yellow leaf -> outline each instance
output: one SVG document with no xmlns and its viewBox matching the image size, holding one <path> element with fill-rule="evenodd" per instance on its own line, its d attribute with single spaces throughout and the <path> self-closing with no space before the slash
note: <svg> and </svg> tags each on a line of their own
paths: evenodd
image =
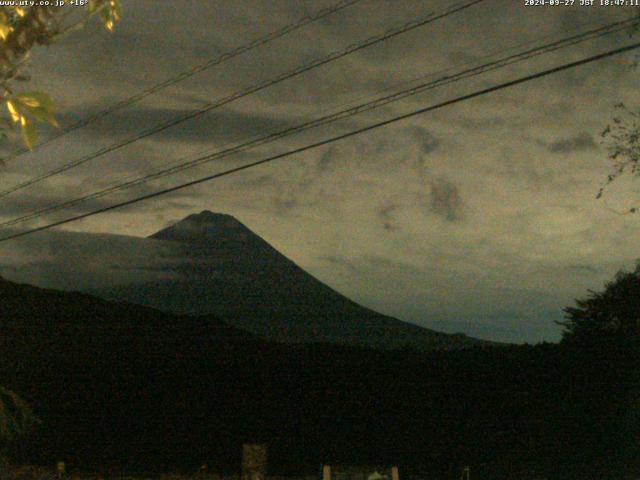
<svg viewBox="0 0 640 480">
<path fill-rule="evenodd" d="M 114 21 L 120 21 L 122 17 L 122 8 L 121 1 L 119 0 L 110 0 L 110 2 L 111 14 Z"/>
<path fill-rule="evenodd" d="M 21 93 L 15 96 L 15 100 L 26 107 L 31 108 L 42 108 L 48 111 L 53 111 L 53 102 L 51 98 L 48 94 L 41 92 L 34 91 L 36 92 L 29 92 Z"/>
<path fill-rule="evenodd" d="M 16 7 L 15 11 L 20 17 L 24 17 L 26 14 L 25 10 L 23 8 L 17 7 Z"/>
<path fill-rule="evenodd" d="M 120 20 L 122 16 L 122 8 L 120 0 L 110 0 L 107 2 L 105 2 L 103 8 L 101 8 L 100 13 L 105 26 L 109 31 L 113 31 L 116 22 Z"/>
<path fill-rule="evenodd" d="M 37 130 L 35 124 L 27 119 L 26 117 L 22 116 L 20 120 L 21 122 L 21 127 L 23 138 L 28 148 L 32 149 L 35 144 L 37 140 Z"/>
<path fill-rule="evenodd" d="M 0 23 L 0 39 L 5 40 L 8 36 L 13 30 L 14 29 L 10 26 L 4 23 Z"/>
<path fill-rule="evenodd" d="M 25 105 L 25 106 L 33 108 L 37 108 L 41 106 L 40 102 L 35 98 L 31 97 L 22 97 L 19 101 Z"/>
<path fill-rule="evenodd" d="M 28 93 L 22 93 L 15 96 L 13 100 L 30 112 L 33 112 L 37 110 L 41 110 L 45 112 L 53 112 L 54 109 L 53 102 L 47 94 L 39 92 L 32 92 Z"/>
<path fill-rule="evenodd" d="M 38 121 L 47 122 L 56 127 L 59 127 L 58 123 L 54 117 L 54 105 L 52 99 L 48 94 L 41 92 L 29 92 L 16 95 L 13 100 L 16 104 L 17 110 L 27 113 Z"/>
<path fill-rule="evenodd" d="M 9 110 L 11 117 L 14 122 L 18 122 L 19 121 L 21 116 L 11 101 L 6 101 L 7 107 L 8 111 Z"/>
</svg>

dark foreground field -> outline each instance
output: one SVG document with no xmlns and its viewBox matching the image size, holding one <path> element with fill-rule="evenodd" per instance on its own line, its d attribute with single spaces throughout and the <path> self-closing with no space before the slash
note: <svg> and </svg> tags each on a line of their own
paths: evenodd
<svg viewBox="0 0 640 480">
<path fill-rule="evenodd" d="M 213 473 L 228 475 L 238 473 L 242 443 L 263 442 L 269 445 L 270 475 L 317 475 L 321 464 L 398 464 L 402 478 L 458 479 L 463 467 L 470 466 L 475 478 L 633 478 L 639 471 L 638 406 L 638 354 L 631 350 L 603 345 L 586 348 L 552 345 L 487 348 L 426 353 L 409 350 L 381 351 L 325 345 L 301 346 L 265 342 L 208 317 L 178 317 L 131 305 L 102 302 L 87 296 L 5 285 L 0 311 L 1 383 L 21 394 L 31 405 L 42 421 L 32 436 L 12 451 L 17 464 L 53 465 L 62 459 L 70 472 L 193 473 L 205 462 Z"/>
</svg>

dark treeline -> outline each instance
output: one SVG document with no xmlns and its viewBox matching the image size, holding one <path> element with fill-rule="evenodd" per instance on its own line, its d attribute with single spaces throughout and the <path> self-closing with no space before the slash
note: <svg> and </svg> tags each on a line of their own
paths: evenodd
<svg viewBox="0 0 640 480">
<path fill-rule="evenodd" d="M 5 283 L 0 314 L 2 358 L 0 371 L 3 385 L 23 395 L 43 422 L 29 439 L 14 450 L 16 461 L 52 464 L 62 458 L 72 469 L 138 471 L 194 470 L 203 462 L 222 474 L 239 470 L 241 443 L 258 441 L 269 443 L 271 473 L 294 474 L 317 471 L 321 463 L 397 463 L 404 473 L 428 478 L 457 479 L 463 467 L 470 466 L 475 478 L 631 478 L 640 471 L 638 420 L 640 414 L 639 361 L 636 349 L 601 342 L 593 345 L 549 344 L 421 353 L 410 350 L 387 352 L 322 345 L 296 346 L 267 343 L 237 331 L 212 318 L 175 317 L 144 308 L 104 302 L 84 295 L 56 293 Z"/>
</svg>

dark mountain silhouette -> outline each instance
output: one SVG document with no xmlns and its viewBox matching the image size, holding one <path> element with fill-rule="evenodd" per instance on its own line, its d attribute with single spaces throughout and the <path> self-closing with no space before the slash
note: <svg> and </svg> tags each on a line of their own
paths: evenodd
<svg viewBox="0 0 640 480">
<path fill-rule="evenodd" d="M 462 334 L 450 335 L 419 327 L 375 312 L 357 304 L 332 289 L 303 270 L 232 216 L 204 211 L 190 216 L 172 226 L 158 232 L 149 238 L 157 240 L 177 242 L 182 245 L 190 261 L 172 271 L 180 273 L 180 279 L 164 280 L 146 284 L 123 285 L 96 292 L 106 298 L 124 300 L 182 314 L 215 314 L 228 323 L 268 339 L 290 342 L 328 342 L 341 344 L 366 346 L 385 349 L 407 347 L 423 350 L 443 348 L 459 348 L 481 343 Z"/>
<path fill-rule="evenodd" d="M 148 307 L 122 302 L 109 302 L 87 294 L 76 292 L 65 292 L 14 283 L 0 277 L 0 326 L 5 330 L 16 329 L 27 332 L 34 338 L 49 334 L 52 329 L 66 334 L 77 330 L 88 329 L 100 329 L 113 336 L 140 337 L 141 335 L 159 342 L 163 341 L 180 342 L 193 346 L 193 342 L 240 343 L 251 341 L 255 339 L 251 334 L 228 325 L 212 315 L 191 317 L 165 313 Z M 5 347 L 15 347 L 14 343 Z M 1 339 L 7 341 L 7 335 Z"/>
<path fill-rule="evenodd" d="M 213 316 L 191 317 L 173 315 L 133 304 L 110 302 L 77 292 L 62 292 L 13 283 L 0 278 L 0 376 L 2 385 L 15 390 L 29 402 L 42 420 L 42 425 L 30 450 L 31 456 L 49 463 L 60 457 L 73 464 L 95 465 L 143 462 L 140 454 L 163 469 L 163 459 L 174 464 L 179 461 L 169 453 L 174 449 L 184 455 L 186 445 L 195 446 L 190 439 L 197 430 L 200 441 L 213 425 L 223 426 L 237 422 L 232 403 L 236 397 L 226 389 L 235 390 L 234 374 L 248 375 L 248 365 L 263 352 L 268 351 L 268 345 L 247 333 L 225 324 Z"/>
</svg>

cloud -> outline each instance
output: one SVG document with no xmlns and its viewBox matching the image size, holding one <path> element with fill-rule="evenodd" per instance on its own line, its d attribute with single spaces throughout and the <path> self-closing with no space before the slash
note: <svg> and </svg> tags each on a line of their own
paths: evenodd
<svg viewBox="0 0 640 480">
<path fill-rule="evenodd" d="M 463 201 L 458 188 L 454 183 L 446 179 L 438 179 L 431 181 L 430 187 L 431 187 L 429 200 L 429 204 L 431 211 L 447 220 L 451 222 L 458 221 L 463 218 Z"/>
<path fill-rule="evenodd" d="M 153 183 L 142 184 L 118 193 L 114 193 L 89 199 L 53 211 L 37 213 L 48 208 L 81 198 L 100 189 L 91 190 L 87 191 L 80 178 L 65 188 L 62 184 L 58 183 L 55 188 L 38 188 L 36 193 L 29 190 L 14 193 L 3 209 L 0 221 L 9 221 L 33 214 L 37 217 L 15 224 L 11 227 L 0 227 L 0 235 L 7 233 L 7 228 L 26 228 L 72 217 L 78 215 L 101 210 L 112 206 L 120 202 L 144 196 L 157 192 L 162 187 Z M 128 216 L 132 212 L 139 214 L 158 214 L 155 206 L 147 201 L 120 207 L 111 214 Z M 184 201 L 202 196 L 191 190 L 185 189 L 168 194 L 163 201 L 165 206 L 190 206 Z M 100 220 L 106 218 L 104 213 L 93 218 Z"/>
<path fill-rule="evenodd" d="M 25 237 L 19 241 L 2 244 L 0 251 L 4 260 L 0 265 L 0 274 L 9 280 L 36 284 L 43 287 L 71 290 L 87 290 L 112 285 L 122 285 L 180 278 L 180 268 L 188 259 L 188 252 L 183 245 L 175 243 L 113 235 L 51 231 L 32 236 Z"/>
<path fill-rule="evenodd" d="M 582 132 L 572 137 L 558 140 L 549 144 L 548 149 L 551 153 L 560 154 L 564 154 L 596 149 L 597 146 L 591 135 L 586 132 Z"/>
<path fill-rule="evenodd" d="M 421 152 L 426 155 L 433 153 L 440 145 L 440 140 L 434 136 L 434 134 L 425 128 L 418 126 L 414 126 L 407 129 L 407 132 L 414 137 L 417 141 L 420 147 Z"/>
<path fill-rule="evenodd" d="M 335 166 L 336 162 L 336 149 L 334 146 L 330 146 L 321 153 L 316 162 L 316 168 L 319 174 L 323 174 L 329 172 Z"/>
<path fill-rule="evenodd" d="M 567 266 L 567 269 L 572 272 L 582 275 L 586 275 L 599 274 L 603 273 L 603 269 L 591 265 L 583 264 L 575 264 Z"/>
<path fill-rule="evenodd" d="M 259 112 L 246 113 L 225 106 L 184 121 L 153 135 L 150 139 L 172 142 L 197 143 L 210 144 L 216 142 L 246 139 L 258 134 L 282 130 L 293 125 L 292 120 Z M 111 121 L 103 123 L 92 123 L 81 130 L 82 134 L 91 137 L 103 138 L 112 140 L 121 136 L 125 138 L 133 137 L 139 132 L 145 132 L 152 128 L 189 116 L 202 107 L 202 105 L 192 108 L 183 107 L 175 108 L 137 104 L 124 110 L 117 110 L 109 115 Z M 75 118 L 90 118 L 101 110 L 98 105 L 86 105 L 80 110 L 66 111 L 59 115 L 59 122 L 64 125 L 72 124 Z"/>
<path fill-rule="evenodd" d="M 378 208 L 377 213 L 379 218 L 382 222 L 384 230 L 389 232 L 393 232 L 400 229 L 394 214 L 400 207 L 398 204 L 392 203 L 387 203 Z"/>
<path fill-rule="evenodd" d="M 361 269 L 356 262 L 346 257 L 335 255 L 323 255 L 319 257 L 319 261 L 325 262 L 333 266 L 331 268 L 340 267 L 344 268 L 353 272 L 357 272 Z"/>
</svg>

